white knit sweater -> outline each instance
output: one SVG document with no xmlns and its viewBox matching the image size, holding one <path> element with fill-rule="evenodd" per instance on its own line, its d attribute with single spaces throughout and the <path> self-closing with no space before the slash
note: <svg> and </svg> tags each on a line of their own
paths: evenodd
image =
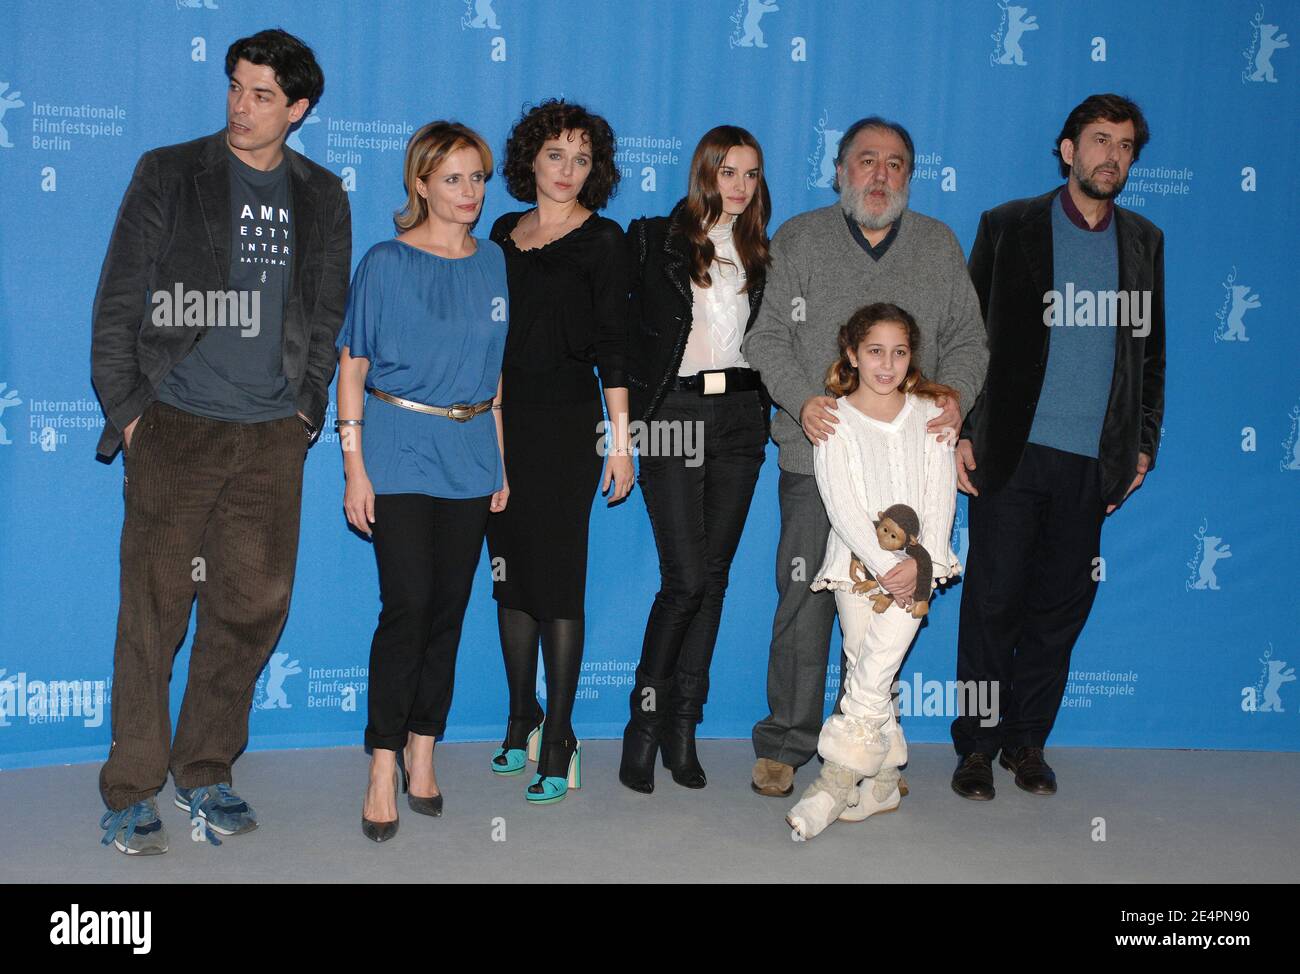
<svg viewBox="0 0 1300 974">
<path fill-rule="evenodd" d="M 853 584 L 848 571 L 853 554 L 878 578 L 904 558 L 901 552 L 888 552 L 879 547 L 873 523 L 881 511 L 894 504 L 907 504 L 917 512 L 921 525 L 921 543 L 933 560 L 933 586 L 962 570 L 950 545 L 956 498 L 956 470 L 953 443 L 940 443 L 937 434 L 927 433 L 926 424 L 943 411 L 930 400 L 910 395 L 897 417 L 889 424 L 866 416 L 841 397 L 838 401 L 836 432 L 814 448 L 814 475 L 832 526 L 824 560 L 811 585 L 814 590 L 829 589 L 850 590 Z"/>
</svg>

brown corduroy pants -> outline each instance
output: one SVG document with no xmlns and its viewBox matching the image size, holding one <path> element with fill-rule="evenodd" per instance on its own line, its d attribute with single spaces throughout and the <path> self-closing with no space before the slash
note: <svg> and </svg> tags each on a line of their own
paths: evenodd
<svg viewBox="0 0 1300 974">
<path fill-rule="evenodd" d="M 111 703 L 112 747 L 99 779 L 105 805 L 116 811 L 160 792 L 170 767 L 177 787 L 190 788 L 232 780 L 231 764 L 247 743 L 249 715 L 256 679 L 281 633 L 288 610 L 297 556 L 303 463 L 307 444 L 303 423 L 296 417 L 251 424 L 208 419 L 156 402 L 147 407 L 135 429 L 125 462 L 125 514 L 121 542 L 120 600 Z M 194 598 L 199 606 L 186 688 L 174 741 L 171 734 L 169 688 L 173 659 L 186 634 Z"/>
</svg>

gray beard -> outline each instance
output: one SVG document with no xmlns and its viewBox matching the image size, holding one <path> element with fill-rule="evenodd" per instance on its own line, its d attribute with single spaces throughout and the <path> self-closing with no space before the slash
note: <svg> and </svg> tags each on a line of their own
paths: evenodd
<svg viewBox="0 0 1300 974">
<path fill-rule="evenodd" d="M 896 193 L 886 188 L 888 203 L 884 211 L 875 215 L 867 209 L 864 191 L 854 191 L 847 183 L 841 187 L 840 200 L 841 208 L 848 216 L 865 229 L 874 231 L 887 228 L 897 221 L 908 205 L 910 194 L 910 186 L 905 184 L 902 190 Z"/>
</svg>

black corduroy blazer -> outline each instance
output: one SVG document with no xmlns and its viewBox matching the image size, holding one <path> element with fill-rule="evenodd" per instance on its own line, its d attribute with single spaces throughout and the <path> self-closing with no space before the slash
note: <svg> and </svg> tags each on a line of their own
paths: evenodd
<svg viewBox="0 0 1300 974">
<path fill-rule="evenodd" d="M 996 490 L 1007 482 L 1016 469 L 1028 439 L 1045 374 L 1051 329 L 1044 324 L 1045 295 L 1054 289 L 1051 209 L 1059 188 L 1041 196 L 1009 202 L 983 213 L 968 264 L 985 322 L 990 359 L 984 386 L 965 422 L 961 436 L 971 440 L 976 464 L 970 478 L 977 490 Z M 1139 451 L 1148 455 L 1154 468 L 1164 410 L 1165 352 L 1164 255 L 1162 231 L 1146 218 L 1116 205 L 1114 215 L 1118 251 L 1119 291 L 1151 291 L 1149 333 L 1139 337 L 1132 328 L 1121 328 L 1115 342 L 1115 365 L 1099 447 L 1103 501 L 1118 504 L 1135 476 Z"/>
<path fill-rule="evenodd" d="M 122 443 L 122 430 L 153 401 L 159 383 L 215 324 L 206 321 L 199 327 L 155 327 L 150 320 L 150 295 L 182 285 L 185 290 L 225 291 L 230 263 L 231 226 L 228 151 L 224 129 L 202 139 L 147 151 L 140 159 L 119 210 L 101 272 L 92 313 L 91 375 L 107 419 L 96 451 L 110 458 Z M 289 165 L 292 212 L 292 260 L 284 313 L 282 367 L 299 409 L 319 432 L 327 410 L 328 390 L 338 360 L 334 344 L 345 313 L 351 262 L 350 203 L 337 175 L 284 146 Z"/>
</svg>

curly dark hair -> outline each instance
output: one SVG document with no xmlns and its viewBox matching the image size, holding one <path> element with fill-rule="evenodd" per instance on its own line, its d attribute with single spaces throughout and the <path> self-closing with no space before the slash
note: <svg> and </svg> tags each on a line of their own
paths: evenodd
<svg viewBox="0 0 1300 974">
<path fill-rule="evenodd" d="M 234 41 L 228 49 L 225 62 L 225 70 L 228 78 L 232 78 L 237 62 L 242 59 L 256 65 L 267 65 L 273 69 L 277 83 L 285 93 L 290 105 L 305 97 L 309 102 L 309 107 L 313 107 L 323 95 L 325 79 L 311 48 L 298 38 L 279 28 L 273 28 Z"/>
<path fill-rule="evenodd" d="M 509 194 L 521 202 L 535 203 L 537 199 L 535 179 L 532 165 L 546 140 L 559 137 L 564 130 L 585 132 L 590 143 L 592 168 L 578 196 L 581 205 L 593 211 L 603 208 L 616 192 L 620 177 L 615 161 L 616 140 L 612 129 L 604 118 L 588 111 L 585 107 L 558 99 L 549 99 L 534 107 L 525 106 L 524 112 L 513 127 L 507 139 L 505 157 L 501 170 Z"/>
</svg>

